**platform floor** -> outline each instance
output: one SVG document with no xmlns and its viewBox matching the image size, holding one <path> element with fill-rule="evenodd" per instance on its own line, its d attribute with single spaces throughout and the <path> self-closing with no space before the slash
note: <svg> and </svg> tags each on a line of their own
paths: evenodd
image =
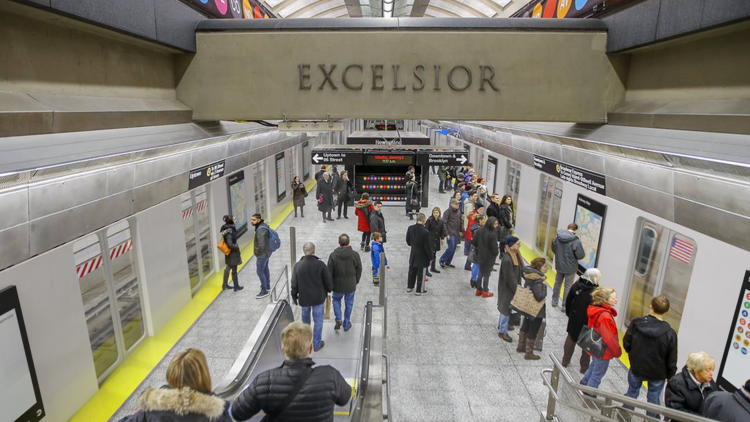
<svg viewBox="0 0 750 422">
<path fill-rule="evenodd" d="M 460 247 L 454 260 L 455 269 L 446 269 L 427 283 L 428 293 L 420 297 L 405 292 L 409 249 L 405 242 L 406 228 L 415 222 L 405 217 L 403 208 L 387 207 L 384 212 L 389 237 L 385 247 L 391 269 L 388 274 L 389 302 L 387 351 L 391 360 L 393 417 L 400 422 L 437 421 L 522 421 L 537 420 L 547 401 L 547 391 L 540 377 L 541 370 L 552 366 L 547 354 L 552 352 L 561 358 L 567 319 L 558 309 L 547 306 L 547 331 L 541 361 L 525 361 L 522 354 L 515 352 L 517 331 L 512 332 L 514 344 L 505 343 L 497 337 L 496 326 L 498 317 L 496 298 L 484 299 L 475 297 L 469 286 L 470 273 L 462 268 L 465 258 Z M 223 292 L 113 417 L 110 421 L 115 421 L 135 411 L 136 399 L 146 386 L 163 386 L 167 365 L 176 352 L 188 347 L 198 347 L 206 352 L 215 385 L 226 374 L 252 331 L 269 300 L 255 300 L 260 285 L 252 262 L 240 272 L 240 280 L 245 289 L 239 293 Z M 289 237 L 289 227 L 295 226 L 297 233 L 297 257 L 302 256 L 301 247 L 309 239 L 316 244 L 318 257 L 327 261 L 328 255 L 337 245 L 339 233 L 349 233 L 357 250 L 360 239 L 352 207 L 348 218 L 324 224 L 314 206 L 307 206 L 306 218 L 294 218 L 292 214 L 278 229 L 284 243 Z M 371 284 L 371 266 L 368 253 L 361 252 L 364 270 L 355 299 L 354 322 L 362 322 L 362 311 L 367 301 L 378 302 L 378 290 Z M 624 394 L 627 388 L 627 368 L 618 361 L 611 363 L 600 389 Z M 437 193 L 437 175 L 430 175 L 432 188 L 429 193 L 429 207 L 421 210 L 427 214 L 435 205 L 445 210 L 450 195 Z M 289 248 L 283 246 L 271 259 L 271 277 L 274 281 L 290 258 Z M 580 378 L 576 356 L 569 369 L 576 379 Z M 490 285 L 491 290 L 496 291 L 498 276 L 494 271 Z"/>
</svg>

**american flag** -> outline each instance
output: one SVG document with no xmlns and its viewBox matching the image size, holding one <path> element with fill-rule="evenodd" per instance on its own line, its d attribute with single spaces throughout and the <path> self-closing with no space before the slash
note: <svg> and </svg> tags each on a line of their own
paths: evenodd
<svg viewBox="0 0 750 422">
<path fill-rule="evenodd" d="M 694 246 L 686 241 L 680 239 L 675 236 L 673 240 L 672 246 L 670 252 L 670 256 L 684 263 L 689 265 L 692 257 L 693 251 Z"/>
</svg>

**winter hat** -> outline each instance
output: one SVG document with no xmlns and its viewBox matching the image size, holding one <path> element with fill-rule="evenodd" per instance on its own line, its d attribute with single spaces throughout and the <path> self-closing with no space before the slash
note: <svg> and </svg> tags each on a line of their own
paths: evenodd
<svg viewBox="0 0 750 422">
<path fill-rule="evenodd" d="M 511 247 L 519 241 L 519 240 L 517 237 L 513 236 L 507 236 L 506 239 L 506 243 L 508 247 Z"/>
<path fill-rule="evenodd" d="M 322 171 L 323 170 L 326 170 L 326 166 L 321 166 Z"/>
</svg>

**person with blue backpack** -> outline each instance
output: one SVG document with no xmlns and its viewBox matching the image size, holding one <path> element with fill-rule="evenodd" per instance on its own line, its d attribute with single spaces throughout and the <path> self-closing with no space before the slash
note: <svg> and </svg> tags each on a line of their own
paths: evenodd
<svg viewBox="0 0 750 422">
<path fill-rule="evenodd" d="M 266 224 L 260 214 L 254 214 L 251 218 L 251 224 L 255 227 L 254 246 L 254 255 L 256 259 L 256 268 L 261 284 L 261 289 L 255 299 L 261 299 L 269 296 L 270 286 L 270 276 L 269 263 L 271 255 L 280 247 L 280 239 L 277 233 Z"/>
</svg>

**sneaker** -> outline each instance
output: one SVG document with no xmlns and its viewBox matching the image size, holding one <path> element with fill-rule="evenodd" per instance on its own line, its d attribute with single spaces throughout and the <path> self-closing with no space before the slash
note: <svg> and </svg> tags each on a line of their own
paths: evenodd
<svg viewBox="0 0 750 422">
<path fill-rule="evenodd" d="M 261 299 L 266 297 L 269 296 L 269 292 L 263 289 L 261 289 L 261 291 L 256 295 L 256 299 Z"/>
<path fill-rule="evenodd" d="M 349 326 L 345 326 L 344 329 L 345 332 L 349 331 L 351 329 L 352 325 L 350 324 Z"/>
<path fill-rule="evenodd" d="M 364 243 L 360 243 L 360 250 L 364 250 Z"/>
<path fill-rule="evenodd" d="M 446 266 L 452 268 L 456 268 L 454 265 L 450 264 L 446 264 Z"/>
<path fill-rule="evenodd" d="M 369 245 L 368 245 L 366 246 L 365 246 L 364 250 L 365 252 L 369 252 L 371 249 Z"/>
<path fill-rule="evenodd" d="M 335 324 L 334 330 L 339 330 L 341 328 L 342 324 L 342 322 L 340 321 L 336 321 Z"/>
<path fill-rule="evenodd" d="M 479 289 L 477 289 L 475 295 L 475 296 L 479 297 L 482 296 L 483 291 Z"/>
<path fill-rule="evenodd" d="M 412 288 L 407 288 L 407 293 L 411 293 L 414 289 Z"/>
<path fill-rule="evenodd" d="M 494 293 L 488 291 L 484 291 L 482 294 L 482 297 L 485 298 L 489 298 L 494 296 Z"/>
<path fill-rule="evenodd" d="M 425 275 L 425 278 L 430 277 L 431 277 L 434 275 L 428 271 L 427 271 Z"/>
<path fill-rule="evenodd" d="M 313 350 L 316 352 L 317 352 L 324 347 L 325 343 L 322 339 L 320 342 L 320 343 L 319 347 L 316 349 Z"/>
<path fill-rule="evenodd" d="M 421 292 L 416 292 L 415 294 L 416 296 L 420 296 L 427 293 L 427 290 L 426 289 Z"/>
<path fill-rule="evenodd" d="M 439 262 L 439 264 L 441 268 L 445 268 L 446 266 L 443 262 Z"/>
</svg>

